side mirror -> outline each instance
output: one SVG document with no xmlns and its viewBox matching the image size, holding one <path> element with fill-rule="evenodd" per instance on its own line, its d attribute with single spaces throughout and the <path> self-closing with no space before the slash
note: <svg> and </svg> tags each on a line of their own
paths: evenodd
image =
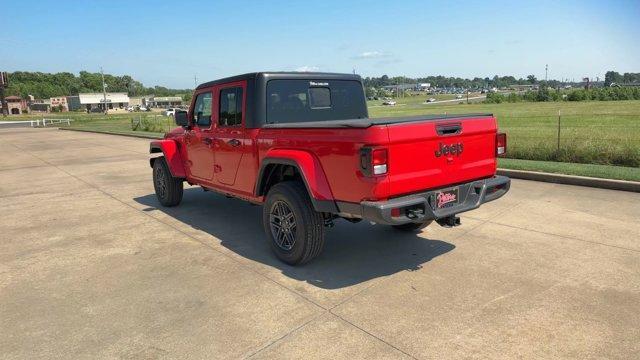
<svg viewBox="0 0 640 360">
<path fill-rule="evenodd" d="M 186 111 L 176 111 L 174 115 L 176 125 L 180 126 L 184 128 L 189 127 L 188 114 Z"/>
</svg>

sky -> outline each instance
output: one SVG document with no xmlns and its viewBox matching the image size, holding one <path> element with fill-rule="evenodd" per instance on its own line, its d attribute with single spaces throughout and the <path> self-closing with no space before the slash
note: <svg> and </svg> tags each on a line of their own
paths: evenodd
<svg viewBox="0 0 640 360">
<path fill-rule="evenodd" d="M 471 78 L 510 75 L 522 77 L 532 74 L 543 80 L 545 76 L 545 64 L 549 66 L 549 79 L 580 79 L 586 76 L 603 78 L 606 71 L 640 72 L 640 1 L 573 1 L 389 1 L 276 1 L 166 1 L 160 0 L 112 1 L 20 1 L 0 0 L 0 71 L 78 72 L 84 70 L 97 73 L 102 66 L 106 73 L 131 76 L 149 86 L 159 85 L 176 88 L 193 88 L 195 76 L 197 83 L 253 71 L 296 71 L 355 72 L 362 76 L 401 75 L 416 77 L 439 75 Z"/>
</svg>

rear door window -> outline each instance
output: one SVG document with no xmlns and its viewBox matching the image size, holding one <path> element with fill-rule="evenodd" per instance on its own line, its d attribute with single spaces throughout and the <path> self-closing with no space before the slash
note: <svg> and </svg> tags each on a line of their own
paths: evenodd
<svg viewBox="0 0 640 360">
<path fill-rule="evenodd" d="M 340 120 L 366 118 L 367 112 L 363 89 L 360 82 L 349 80 L 270 80 L 267 84 L 267 123 L 283 123 Z"/>
<path fill-rule="evenodd" d="M 220 106 L 219 111 L 218 126 L 242 126 L 242 113 L 243 91 L 243 87 L 234 87 L 230 88 L 221 89 L 219 102 Z"/>
</svg>

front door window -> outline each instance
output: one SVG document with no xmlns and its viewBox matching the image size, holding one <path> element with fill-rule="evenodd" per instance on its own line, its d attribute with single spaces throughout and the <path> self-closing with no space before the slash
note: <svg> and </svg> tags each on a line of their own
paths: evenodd
<svg viewBox="0 0 640 360">
<path fill-rule="evenodd" d="M 212 92 L 205 92 L 207 93 L 202 93 L 197 96 L 195 101 L 193 113 L 191 115 L 191 123 L 201 128 L 208 128 L 211 126 L 212 104 Z"/>
</svg>

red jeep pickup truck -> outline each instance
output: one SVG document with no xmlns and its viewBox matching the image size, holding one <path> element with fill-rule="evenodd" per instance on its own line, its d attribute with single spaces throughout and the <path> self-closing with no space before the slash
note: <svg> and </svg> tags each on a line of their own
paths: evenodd
<svg viewBox="0 0 640 360">
<path fill-rule="evenodd" d="M 461 224 L 456 214 L 477 208 L 480 204 L 500 198 L 509 190 L 510 179 L 496 175 L 496 158 L 506 152 L 506 135 L 497 132 L 496 119 L 490 114 L 478 114 L 384 118 L 369 118 L 362 82 L 360 76 L 345 74 L 262 72 L 242 75 L 201 84 L 195 91 L 189 112 L 176 112 L 175 119 L 179 127 L 168 133 L 163 140 L 151 141 L 150 152 L 162 155 L 150 159 L 157 198 L 163 206 L 175 206 L 181 202 L 184 182 L 262 205 L 264 229 L 276 255 L 287 264 L 302 264 L 316 257 L 323 248 L 325 231 L 338 217 L 354 222 L 364 219 L 378 224 L 389 225 L 401 231 L 417 231 L 435 221 L 446 228 Z"/>
</svg>

